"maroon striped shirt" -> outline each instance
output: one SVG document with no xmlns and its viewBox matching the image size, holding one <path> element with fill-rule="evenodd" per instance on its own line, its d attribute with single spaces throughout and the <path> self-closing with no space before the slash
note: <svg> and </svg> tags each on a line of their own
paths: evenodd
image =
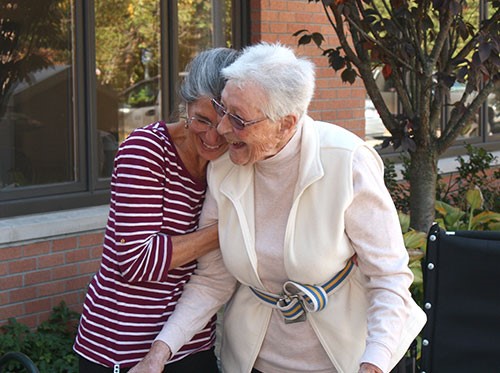
<svg viewBox="0 0 500 373">
<path fill-rule="evenodd" d="M 169 271 L 172 252 L 170 236 L 191 232 L 196 230 L 207 184 L 194 180 L 184 166 L 172 142 L 165 123 L 158 122 L 142 128 L 137 129 L 122 143 L 115 158 L 115 166 L 111 181 L 111 193 L 110 210 L 104 240 L 101 267 L 89 285 L 77 336 L 75 340 L 74 349 L 78 354 L 91 361 L 110 367 L 117 365 L 131 367 L 141 360 L 149 350 L 153 341 L 173 311 L 186 283 L 196 267 L 196 261 Z M 192 353 L 212 348 L 215 338 L 215 315 L 209 324 L 176 354 L 171 361 L 176 361 Z"/>
</svg>

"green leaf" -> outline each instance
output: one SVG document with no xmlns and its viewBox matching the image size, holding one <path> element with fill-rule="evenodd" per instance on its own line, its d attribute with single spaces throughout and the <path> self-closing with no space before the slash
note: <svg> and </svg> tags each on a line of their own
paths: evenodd
<svg viewBox="0 0 500 373">
<path fill-rule="evenodd" d="M 410 230 L 403 235 L 404 242 L 407 249 L 415 249 L 424 247 L 426 243 L 426 233 L 413 230 Z"/>
<path fill-rule="evenodd" d="M 404 233 L 408 232 L 410 224 L 410 216 L 407 214 L 402 213 L 404 212 L 398 211 L 398 216 L 402 232 Z"/>
<path fill-rule="evenodd" d="M 466 193 L 466 199 L 470 207 L 474 210 L 481 209 L 483 205 L 484 199 L 481 192 L 479 188 L 475 187 L 474 189 L 469 189 Z"/>
<path fill-rule="evenodd" d="M 486 224 L 484 225 L 488 225 L 493 222 L 500 222 L 500 213 L 498 213 L 490 211 L 483 211 L 472 218 L 472 222 L 471 223 L 473 228 L 477 228 L 481 225 Z"/>
</svg>

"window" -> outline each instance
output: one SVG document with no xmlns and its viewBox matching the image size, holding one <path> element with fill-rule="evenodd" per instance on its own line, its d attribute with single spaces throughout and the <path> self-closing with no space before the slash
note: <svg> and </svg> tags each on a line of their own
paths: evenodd
<svg viewBox="0 0 500 373">
<path fill-rule="evenodd" d="M 240 2 L 232 0 L 130 0 L 81 2 L 73 0 L 7 0 L 0 3 L 0 217 L 12 216 L 104 204 L 109 201 L 109 185 L 115 153 L 120 143 L 133 129 L 160 119 L 168 121 L 178 117 L 177 87 L 187 63 L 198 51 L 214 46 L 241 46 L 247 36 L 241 27 L 248 11 Z"/>
</svg>

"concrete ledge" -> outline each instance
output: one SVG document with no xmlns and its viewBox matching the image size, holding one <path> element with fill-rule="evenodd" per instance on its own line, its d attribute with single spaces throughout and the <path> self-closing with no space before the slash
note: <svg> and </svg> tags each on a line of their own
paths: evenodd
<svg viewBox="0 0 500 373">
<path fill-rule="evenodd" d="M 45 239 L 49 237 L 60 236 L 101 229 L 105 229 L 109 208 L 107 205 L 93 207 L 40 214 L 36 214 L 10 218 L 0 219 L 0 247 L 5 246 L 14 246 L 19 243 L 27 241 L 35 241 Z"/>
</svg>

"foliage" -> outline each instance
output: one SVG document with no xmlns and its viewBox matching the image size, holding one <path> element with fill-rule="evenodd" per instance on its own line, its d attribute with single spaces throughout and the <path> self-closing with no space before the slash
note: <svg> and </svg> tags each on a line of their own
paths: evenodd
<svg viewBox="0 0 500 373">
<path fill-rule="evenodd" d="M 0 356 L 11 351 L 18 351 L 23 353 L 30 358 L 41 372 L 63 372 L 67 373 L 78 372 L 78 359 L 72 349 L 73 342 L 76 334 L 76 330 L 79 317 L 78 313 L 69 310 L 64 302 L 61 302 L 59 306 L 53 308 L 53 311 L 48 320 L 40 324 L 36 331 L 32 331 L 25 325 L 11 318 L 7 324 L 1 327 L 0 338 Z M 23 371 L 20 364 L 12 361 L 7 364 L 7 368 L 9 372 L 19 372 Z"/>
<path fill-rule="evenodd" d="M 462 132 L 465 126 L 474 119 L 489 95 L 500 92 L 499 68 L 500 64 L 500 13 L 498 0 L 490 1 L 487 14 L 478 8 L 483 1 L 468 2 L 461 0 L 426 0 L 422 1 L 400 0 L 321 0 L 324 11 L 339 41 L 339 46 L 332 48 L 323 48 L 324 37 L 321 33 L 304 29 L 296 32 L 299 45 L 313 43 L 320 48 L 334 70 L 340 71 L 343 82 L 352 83 L 359 77 L 363 80 L 366 90 L 382 120 L 391 135 L 384 145 L 408 151 L 410 158 L 410 204 L 412 227 L 426 231 L 432 223 L 435 184 L 437 173 L 437 160 Z M 376 83 L 373 72 L 374 68 L 381 69 L 385 79 L 391 79 L 402 110 L 399 114 L 392 114 Z M 450 89 L 456 82 L 466 85 L 461 98 L 448 108 Z M 486 14 L 485 18 L 479 23 L 479 14 Z"/>
<path fill-rule="evenodd" d="M 481 192 L 479 188 L 468 189 L 465 196 L 467 203 L 466 210 L 462 210 L 458 208 L 441 201 L 436 201 L 436 210 L 438 214 L 436 221 L 443 228 L 450 231 L 463 230 L 500 230 L 500 213 L 483 209 L 484 200 Z"/>
<path fill-rule="evenodd" d="M 64 0 L 19 0 L 15 1 L 0 1 L 0 119 L 5 112 L 12 88 L 19 82 L 31 82 L 33 72 L 59 64 L 69 63 L 70 53 L 65 46 L 65 42 L 68 31 L 61 19 L 67 19 L 71 11 Z M 44 17 L 39 16 L 44 13 Z"/>
<path fill-rule="evenodd" d="M 409 266 L 414 276 L 414 279 L 410 290 L 415 301 L 422 307 L 423 301 L 423 277 L 421 265 L 421 261 L 425 254 L 426 244 L 426 232 L 422 232 L 416 231 L 410 228 L 410 219 L 408 215 L 400 212 L 398 214 L 403 235 L 404 243 L 409 255 Z"/>
<path fill-rule="evenodd" d="M 444 182 L 441 177 L 438 182 L 437 195 L 437 199 L 465 210 L 468 204 L 465 197 L 468 190 L 475 188 L 479 188 L 483 196 L 484 210 L 500 211 L 500 198 L 498 189 L 499 187 L 498 183 L 494 183 L 488 173 L 491 169 L 491 165 L 498 159 L 483 148 L 465 144 L 466 157 L 458 156 L 457 159 L 459 166 L 457 167 L 456 176 L 448 178 L 448 182 Z M 499 180 L 500 169 L 493 173 L 493 179 Z"/>
</svg>

